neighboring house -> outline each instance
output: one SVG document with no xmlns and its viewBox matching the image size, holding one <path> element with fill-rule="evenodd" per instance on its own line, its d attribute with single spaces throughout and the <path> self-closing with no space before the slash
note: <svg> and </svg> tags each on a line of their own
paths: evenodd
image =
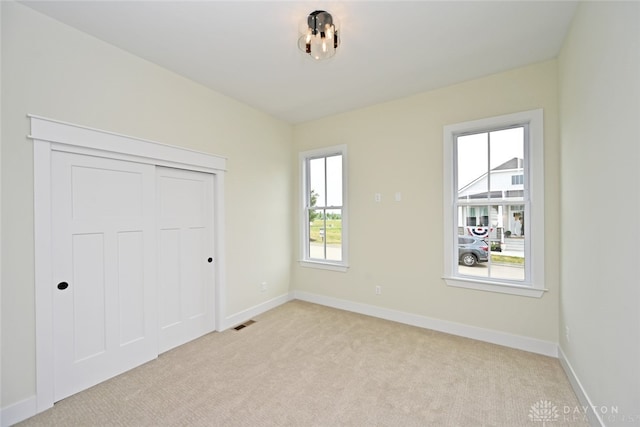
<svg viewBox="0 0 640 427">
<path fill-rule="evenodd" d="M 485 206 L 460 207 L 458 211 L 458 228 L 468 235 L 467 227 L 492 227 L 491 240 L 501 240 L 505 232 L 514 236 L 523 235 L 524 208 L 522 204 L 524 193 L 524 168 L 523 159 L 515 157 L 490 170 L 491 190 L 489 195 L 488 186 L 489 173 L 485 173 L 461 188 L 458 193 L 460 199 L 470 200 L 491 198 L 493 204 Z"/>
</svg>

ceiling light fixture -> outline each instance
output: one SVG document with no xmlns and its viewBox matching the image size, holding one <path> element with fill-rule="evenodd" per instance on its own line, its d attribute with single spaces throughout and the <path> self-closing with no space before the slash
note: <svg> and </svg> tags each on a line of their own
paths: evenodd
<svg viewBox="0 0 640 427">
<path fill-rule="evenodd" d="M 306 25 L 302 28 L 301 35 L 298 41 L 298 47 L 315 60 L 322 60 L 330 58 L 335 55 L 339 42 L 339 37 L 337 25 L 334 22 L 332 15 L 326 11 L 316 10 L 309 15 L 307 19 Z"/>
</svg>

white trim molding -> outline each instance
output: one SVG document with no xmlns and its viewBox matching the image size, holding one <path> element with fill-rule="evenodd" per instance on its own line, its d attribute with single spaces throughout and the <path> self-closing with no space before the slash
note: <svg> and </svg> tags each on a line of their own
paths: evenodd
<svg viewBox="0 0 640 427">
<path fill-rule="evenodd" d="M 61 151 L 82 154 L 88 154 L 138 162 L 148 164 L 213 173 L 226 170 L 226 158 L 185 148 L 164 144 L 157 142 L 55 120 L 33 115 L 27 115 L 31 119 L 29 139 L 50 143 L 52 151 Z"/>
<path fill-rule="evenodd" d="M 291 293 L 286 293 L 279 296 L 229 316 L 225 318 L 219 331 L 222 331 L 239 325 L 251 319 L 290 301 L 294 298 Z"/>
<path fill-rule="evenodd" d="M 27 415 L 32 416 L 53 406 L 54 400 L 53 329 L 52 267 L 51 182 L 51 158 L 54 151 L 67 152 L 209 173 L 214 176 L 214 216 L 215 226 L 214 241 L 216 262 L 215 277 L 215 328 L 219 331 L 223 324 L 226 296 L 224 230 L 224 179 L 226 168 L 226 158 L 150 141 L 36 116 L 30 114 L 31 128 L 29 139 L 33 140 L 34 170 L 34 222 L 36 337 L 36 383 L 35 412 Z"/>
<path fill-rule="evenodd" d="M 7 407 L 0 409 L 0 427 L 8 427 L 31 417 L 37 413 L 36 408 L 37 404 L 35 395 Z"/>
<path fill-rule="evenodd" d="M 602 418 L 598 412 L 593 410 L 595 407 L 590 399 L 561 347 L 559 345 L 558 352 L 558 358 L 563 369 L 568 378 L 572 388 L 581 405 L 581 409 L 585 410 L 585 414 L 588 418 L 590 425 L 595 426 L 597 425 L 602 427 L 606 426 Z"/>
<path fill-rule="evenodd" d="M 459 336 L 530 352 L 552 357 L 558 357 L 557 351 L 558 347 L 556 343 L 528 337 L 463 324 L 385 308 L 335 298 L 302 291 L 293 291 L 293 297 L 296 299 L 379 318 Z"/>
</svg>

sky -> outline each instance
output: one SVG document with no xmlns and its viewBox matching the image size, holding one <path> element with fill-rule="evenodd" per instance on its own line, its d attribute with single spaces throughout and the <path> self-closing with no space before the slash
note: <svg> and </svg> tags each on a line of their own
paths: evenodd
<svg viewBox="0 0 640 427">
<path fill-rule="evenodd" d="M 317 206 L 324 206 L 325 193 L 327 196 L 327 201 L 326 206 L 342 206 L 342 155 L 336 155 L 338 156 L 326 157 L 326 169 L 327 173 L 326 186 L 326 193 L 325 190 L 325 157 L 310 160 L 310 174 L 311 188 L 318 196 Z"/>
<path fill-rule="evenodd" d="M 524 128 L 519 127 L 517 128 L 507 129 L 486 133 L 488 132 L 457 137 L 457 154 L 458 162 L 457 166 L 458 178 L 458 189 L 462 188 L 477 178 L 494 168 L 515 157 L 524 159 Z M 489 136 L 491 145 L 491 158 L 488 162 L 489 153 L 488 146 Z"/>
</svg>

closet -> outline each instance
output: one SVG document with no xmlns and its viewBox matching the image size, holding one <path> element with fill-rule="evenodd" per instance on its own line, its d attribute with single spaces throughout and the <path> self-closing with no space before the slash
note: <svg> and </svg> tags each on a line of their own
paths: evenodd
<svg viewBox="0 0 640 427">
<path fill-rule="evenodd" d="M 31 138 L 34 142 L 34 166 L 36 266 L 36 342 L 38 411 L 57 401 L 155 358 L 158 354 L 215 330 L 220 304 L 222 241 L 215 229 L 221 226 L 223 181 L 225 160 L 219 157 L 43 118 L 31 116 Z"/>
</svg>

